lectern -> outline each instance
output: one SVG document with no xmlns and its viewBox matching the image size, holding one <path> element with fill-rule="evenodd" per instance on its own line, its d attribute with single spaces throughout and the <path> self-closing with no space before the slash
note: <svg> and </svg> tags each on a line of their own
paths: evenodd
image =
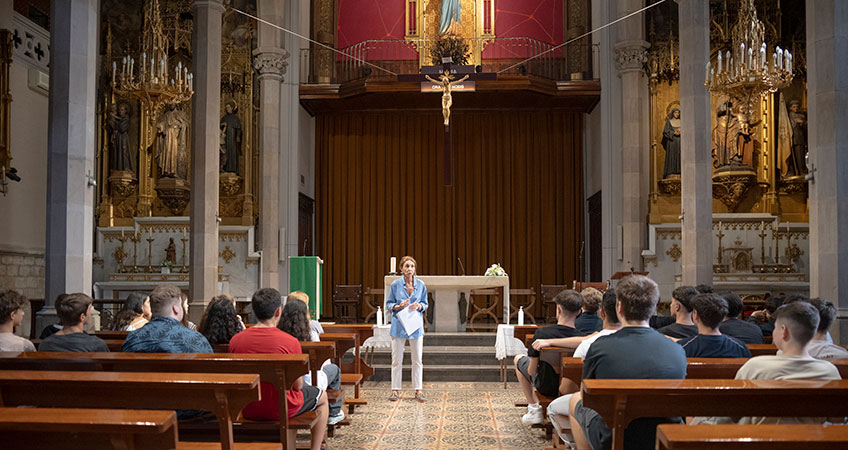
<svg viewBox="0 0 848 450">
<path fill-rule="evenodd" d="M 309 297 L 309 309 L 311 319 L 317 320 L 321 317 L 322 293 L 322 270 L 323 260 L 316 256 L 293 256 L 289 257 L 290 265 L 290 287 L 292 291 L 296 290 L 305 292 Z"/>
</svg>

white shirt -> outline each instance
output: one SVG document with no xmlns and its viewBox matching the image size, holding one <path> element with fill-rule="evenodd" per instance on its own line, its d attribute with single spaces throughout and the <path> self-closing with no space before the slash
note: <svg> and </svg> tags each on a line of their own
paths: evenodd
<svg viewBox="0 0 848 450">
<path fill-rule="evenodd" d="M 619 330 L 615 329 L 603 329 L 596 334 L 584 340 L 579 344 L 574 353 L 572 357 L 577 357 L 582 359 L 586 356 L 590 346 L 600 337 L 612 334 Z"/>
</svg>

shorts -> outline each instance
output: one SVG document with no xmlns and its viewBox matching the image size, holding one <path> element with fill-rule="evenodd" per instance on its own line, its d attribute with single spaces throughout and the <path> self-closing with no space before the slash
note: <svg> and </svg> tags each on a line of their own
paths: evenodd
<svg viewBox="0 0 848 450">
<path fill-rule="evenodd" d="M 528 371 L 530 360 L 530 356 L 523 356 L 517 363 L 516 367 L 526 379 L 528 379 L 538 392 L 548 397 L 559 397 L 559 385 L 547 386 L 542 383 L 538 376 L 539 367 L 537 364 L 537 375 L 530 375 Z"/>
<path fill-rule="evenodd" d="M 573 418 L 577 421 L 583 431 L 586 438 L 593 450 L 610 450 L 612 442 L 612 431 L 607 426 L 603 418 L 595 410 L 584 407 L 580 399 L 575 405 Z"/>
<path fill-rule="evenodd" d="M 304 383 L 301 389 L 303 396 L 304 402 L 301 408 L 296 415 L 300 415 L 307 412 L 315 410 L 317 406 L 318 400 L 324 391 L 318 388 Z"/>
</svg>

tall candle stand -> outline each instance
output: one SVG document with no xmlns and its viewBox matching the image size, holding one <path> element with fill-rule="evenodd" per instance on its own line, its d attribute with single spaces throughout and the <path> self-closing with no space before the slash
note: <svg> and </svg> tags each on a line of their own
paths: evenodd
<svg viewBox="0 0 848 450">
<path fill-rule="evenodd" d="M 116 253 L 116 257 L 118 264 L 119 270 L 118 268 L 119 273 L 126 273 L 127 269 L 123 261 L 128 256 L 125 250 L 125 243 L 128 238 L 122 235 L 121 237 L 117 238 L 121 244 L 120 249 Z"/>
<path fill-rule="evenodd" d="M 722 243 L 723 237 L 726 235 L 722 232 L 721 227 L 721 223 L 719 223 L 719 227 L 717 236 L 718 238 L 718 264 L 722 266 L 723 260 L 723 254 L 722 256 L 723 250 Z"/>
<path fill-rule="evenodd" d="M 188 240 L 187 238 L 183 237 L 182 239 L 181 237 L 182 245 L 181 266 L 182 266 L 180 270 L 183 274 L 188 272 L 188 270 L 186 262 L 186 244 Z"/>
<path fill-rule="evenodd" d="M 776 268 L 780 265 L 779 258 L 779 243 L 780 239 L 779 232 L 775 227 L 772 229 L 773 233 L 773 237 L 775 244 L 775 254 L 774 259 L 775 259 L 774 263 Z"/>
<path fill-rule="evenodd" d="M 155 239 L 151 237 L 149 237 L 145 240 L 148 242 L 148 258 L 147 273 L 153 273 L 152 258 L 152 243 Z"/>
<path fill-rule="evenodd" d="M 132 272 L 137 273 L 140 271 L 139 269 L 137 257 L 138 256 L 137 249 L 137 245 L 140 241 L 140 237 L 137 232 L 129 238 L 133 243 L 134 252 L 133 253 L 133 265 Z"/>
<path fill-rule="evenodd" d="M 767 233 L 765 231 L 765 226 L 763 225 L 761 229 L 761 231 L 758 235 L 761 239 L 761 264 L 763 267 L 766 265 L 765 242 L 765 238 L 767 237 Z"/>
</svg>

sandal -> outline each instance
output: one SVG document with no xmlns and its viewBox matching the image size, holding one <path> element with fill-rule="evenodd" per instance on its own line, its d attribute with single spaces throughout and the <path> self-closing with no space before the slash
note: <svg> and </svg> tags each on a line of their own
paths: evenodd
<svg viewBox="0 0 848 450">
<path fill-rule="evenodd" d="M 394 391 L 393 391 L 389 398 L 389 401 L 397 401 L 399 400 L 399 396 L 398 392 Z"/>
<path fill-rule="evenodd" d="M 415 399 L 419 402 L 424 403 L 422 402 L 426 402 L 426 398 L 424 394 L 422 393 L 416 392 L 415 395 Z"/>
</svg>

